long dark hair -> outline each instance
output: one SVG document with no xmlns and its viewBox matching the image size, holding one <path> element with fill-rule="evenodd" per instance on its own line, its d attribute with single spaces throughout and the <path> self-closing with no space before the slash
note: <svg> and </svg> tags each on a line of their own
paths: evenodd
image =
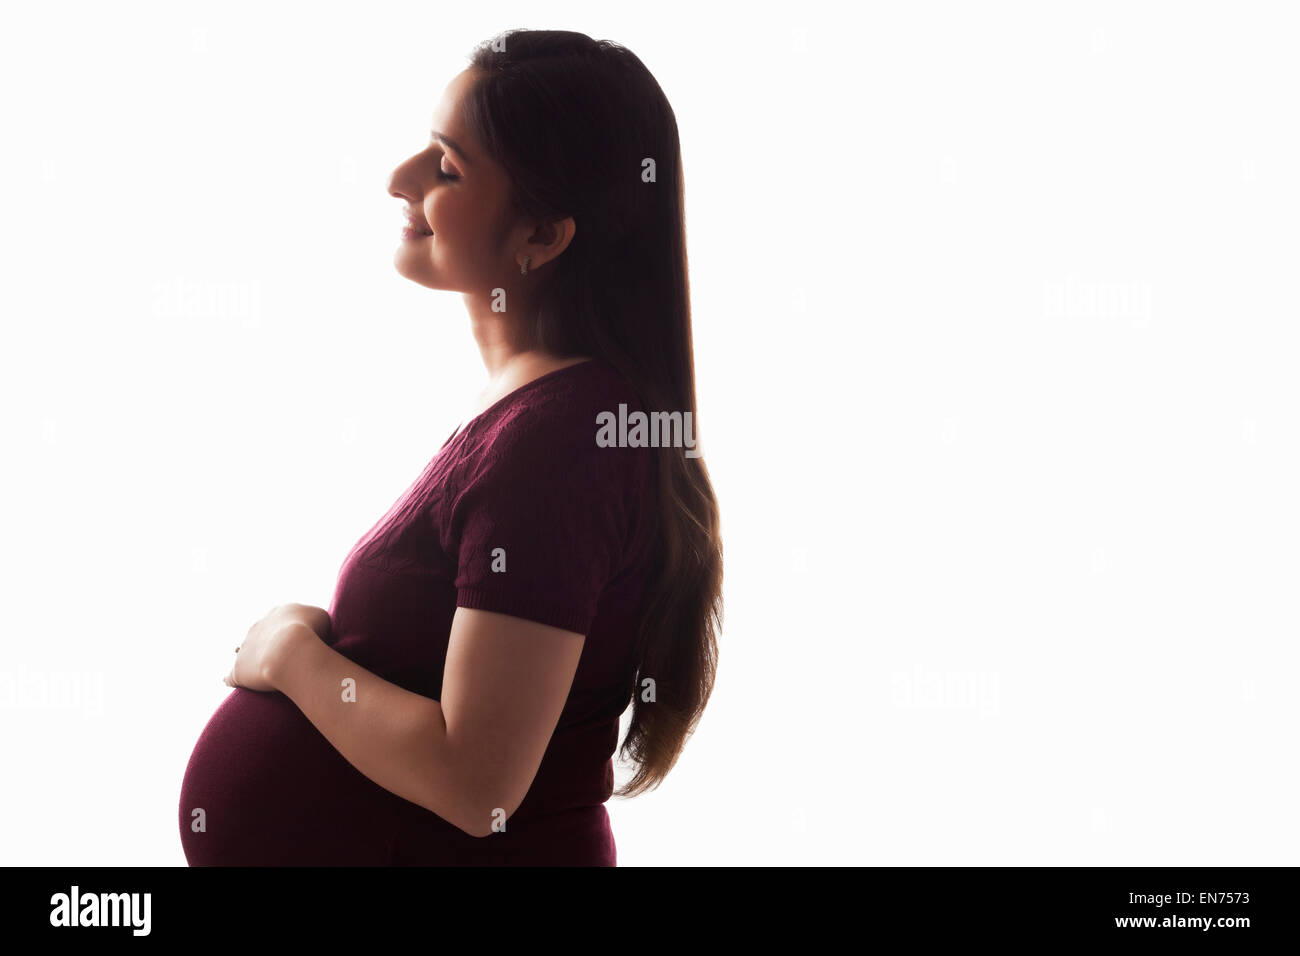
<svg viewBox="0 0 1300 956">
<path fill-rule="evenodd" d="M 575 32 L 514 30 L 480 44 L 469 57 L 477 79 L 467 97 L 465 119 L 487 151 L 512 177 L 514 212 L 542 222 L 573 216 L 577 230 L 567 249 L 538 276 L 533 345 L 562 357 L 589 355 L 602 357 L 625 375 L 649 411 L 688 412 L 697 423 L 680 144 L 675 115 L 660 86 L 638 57 L 621 45 Z M 655 571 L 635 644 L 637 689 L 646 677 L 654 680 L 655 700 L 649 703 L 635 692 L 631 723 L 619 754 L 638 765 L 633 778 L 616 794 L 629 797 L 658 786 L 677 761 L 713 690 L 722 617 L 722 550 L 717 503 L 703 457 L 689 458 L 679 447 L 658 454 L 659 521 Z"/>
</svg>

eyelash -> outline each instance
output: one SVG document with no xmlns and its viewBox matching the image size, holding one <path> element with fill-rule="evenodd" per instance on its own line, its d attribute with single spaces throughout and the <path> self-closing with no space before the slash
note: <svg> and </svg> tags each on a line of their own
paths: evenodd
<svg viewBox="0 0 1300 956">
<path fill-rule="evenodd" d="M 439 165 L 436 171 L 439 178 L 445 181 L 451 181 L 458 180 L 460 177 L 456 174 L 446 174 L 441 168 L 441 153 L 439 159 Z"/>
</svg>

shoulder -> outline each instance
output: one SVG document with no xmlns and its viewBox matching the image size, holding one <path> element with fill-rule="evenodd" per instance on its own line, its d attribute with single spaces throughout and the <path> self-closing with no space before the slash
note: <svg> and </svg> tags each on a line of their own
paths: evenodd
<svg viewBox="0 0 1300 956">
<path fill-rule="evenodd" d="M 570 366 L 510 398 L 456 451 L 461 457 L 454 480 L 447 483 L 436 514 L 444 539 L 444 551 L 460 555 L 457 587 L 475 592 L 461 598 L 477 602 L 483 589 L 500 589 L 510 600 L 492 609 L 475 602 L 479 610 L 524 607 L 520 589 L 529 589 L 539 603 L 563 601 L 583 609 L 581 620 L 589 624 L 600 589 L 626 565 L 653 527 L 654 475 L 650 448 L 635 446 L 610 447 L 599 440 L 601 416 L 624 405 L 641 405 L 635 390 L 611 366 Z M 507 579 L 498 575 L 489 558 L 499 548 L 515 572 Z"/>
<path fill-rule="evenodd" d="M 631 411 L 644 407 L 634 386 L 604 359 L 597 359 L 566 368 L 517 391 L 457 447 L 444 490 L 451 510 L 444 516 L 452 521 L 480 512 L 518 511 L 537 523 L 567 521 L 574 509 L 594 509 L 628 527 L 653 504 L 656 482 L 653 449 L 632 446 L 612 447 L 600 438 L 609 428 L 601 424 L 610 413 L 618 417 L 621 405 Z"/>
<path fill-rule="evenodd" d="M 602 426 L 608 419 L 643 409 L 642 401 L 633 385 L 605 360 L 599 358 L 567 368 L 536 383 L 536 387 L 521 389 L 517 399 L 506 403 L 499 416 L 488 424 L 478 449 L 483 473 L 513 466 L 531 468 L 534 479 L 558 473 L 571 477 L 581 471 L 604 475 L 640 476 L 650 461 L 642 447 L 611 447 L 601 440 Z"/>
</svg>

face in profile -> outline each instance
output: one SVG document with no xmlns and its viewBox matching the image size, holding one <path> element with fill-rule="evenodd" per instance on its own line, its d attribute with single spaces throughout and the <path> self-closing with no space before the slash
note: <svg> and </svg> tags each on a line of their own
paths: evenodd
<svg viewBox="0 0 1300 956">
<path fill-rule="evenodd" d="M 525 255 L 530 258 L 529 269 L 535 269 L 561 253 L 575 232 L 572 218 L 542 229 L 517 218 L 506 219 L 511 206 L 511 183 L 504 168 L 488 156 L 464 120 L 462 105 L 477 78 L 473 69 L 467 69 L 450 81 L 433 113 L 428 146 L 399 165 L 389 177 L 388 194 L 403 201 L 395 231 L 402 234 L 393 262 L 400 275 L 429 288 L 487 297 L 494 289 L 513 284 Z"/>
<path fill-rule="evenodd" d="M 404 201 L 394 231 L 402 233 L 393 263 L 401 275 L 429 288 L 474 293 L 483 292 L 499 285 L 513 261 L 505 239 L 498 229 L 509 198 L 509 182 L 504 170 L 487 156 L 461 119 L 461 102 L 475 79 L 472 70 L 463 71 L 449 83 L 433 113 L 428 146 L 399 165 L 389 177 L 388 193 Z"/>
</svg>

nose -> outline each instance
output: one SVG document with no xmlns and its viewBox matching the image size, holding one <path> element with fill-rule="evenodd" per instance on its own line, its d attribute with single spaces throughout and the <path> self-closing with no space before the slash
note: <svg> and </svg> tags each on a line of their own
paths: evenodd
<svg viewBox="0 0 1300 956">
<path fill-rule="evenodd" d="M 402 190 L 398 183 L 397 170 L 390 175 L 387 185 L 387 190 L 390 196 L 407 200 L 408 201 L 413 201 L 412 197 L 407 193 Z"/>
<path fill-rule="evenodd" d="M 418 204 L 420 193 L 418 185 L 418 177 L 414 174 L 409 159 L 394 169 L 390 175 L 387 184 L 387 191 L 391 197 L 403 199 L 413 204 Z"/>
</svg>

